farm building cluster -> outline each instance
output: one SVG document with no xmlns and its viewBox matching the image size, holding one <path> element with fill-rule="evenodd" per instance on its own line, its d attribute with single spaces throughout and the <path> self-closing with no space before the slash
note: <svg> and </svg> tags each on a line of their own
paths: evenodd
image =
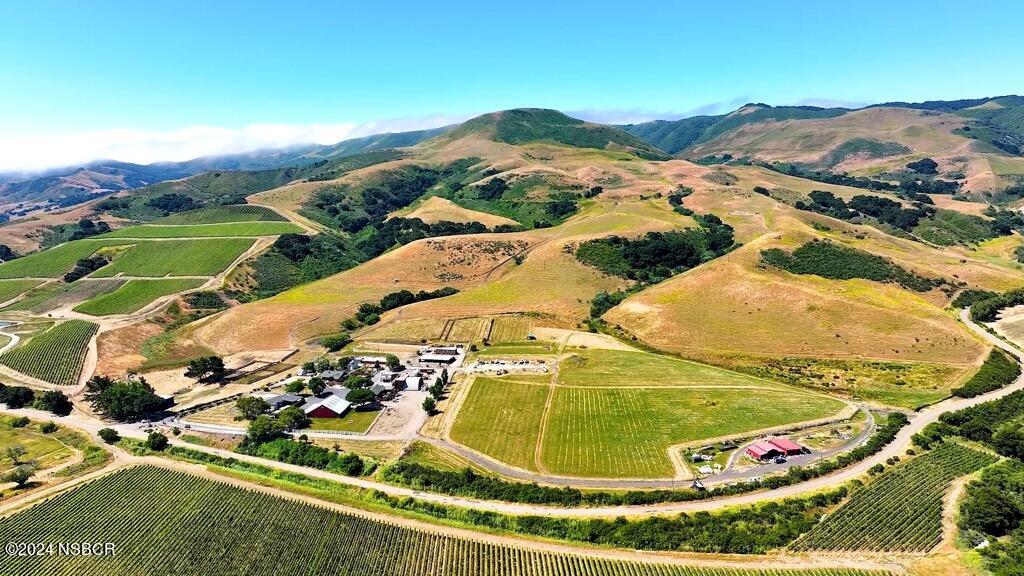
<svg viewBox="0 0 1024 576">
<path fill-rule="evenodd" d="M 299 406 L 309 418 L 336 418 L 344 416 L 353 406 L 353 402 L 347 399 L 352 390 L 347 384 L 354 379 L 365 384 L 365 388 L 374 394 L 376 400 L 391 400 L 402 390 L 422 390 L 435 382 L 441 375 L 442 367 L 420 365 L 416 366 L 389 365 L 388 358 L 383 356 L 358 356 L 346 359 L 336 367 L 327 366 L 317 370 L 303 370 L 300 376 L 321 379 L 327 386 L 318 394 L 304 395 L 271 391 L 265 391 L 254 394 L 268 403 L 275 414 L 288 406 Z"/>
</svg>

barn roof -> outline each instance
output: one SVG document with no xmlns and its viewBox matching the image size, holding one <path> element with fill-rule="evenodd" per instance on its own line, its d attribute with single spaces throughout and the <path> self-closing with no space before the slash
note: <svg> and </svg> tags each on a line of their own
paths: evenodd
<svg viewBox="0 0 1024 576">
<path fill-rule="evenodd" d="M 787 438 L 771 438 L 767 442 L 781 450 L 788 452 L 795 451 L 802 451 L 803 447 Z"/>
</svg>

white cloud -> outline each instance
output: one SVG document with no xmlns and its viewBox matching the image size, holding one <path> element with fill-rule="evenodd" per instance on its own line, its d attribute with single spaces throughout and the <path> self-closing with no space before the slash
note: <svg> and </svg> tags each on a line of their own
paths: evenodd
<svg viewBox="0 0 1024 576">
<path fill-rule="evenodd" d="M 302 144 L 331 144 L 347 139 L 385 132 L 396 132 L 434 128 L 462 121 L 466 116 L 438 116 L 390 119 L 375 122 L 301 125 L 295 124 L 255 124 L 239 128 L 230 128 L 199 125 L 170 130 L 115 129 L 42 135 L 34 134 L 0 134 L 0 172 L 25 173 L 58 167 L 72 167 L 102 158 L 144 164 L 166 161 L 183 161 L 203 156 L 227 154 Z"/>
</svg>

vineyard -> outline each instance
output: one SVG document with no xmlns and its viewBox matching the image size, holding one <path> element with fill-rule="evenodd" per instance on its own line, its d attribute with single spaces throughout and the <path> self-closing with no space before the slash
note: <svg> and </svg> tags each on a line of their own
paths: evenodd
<svg viewBox="0 0 1024 576">
<path fill-rule="evenodd" d="M 0 278 L 6 279 L 17 278 L 54 278 L 62 275 L 73 267 L 77 261 L 91 255 L 103 246 L 125 244 L 131 242 L 123 240 L 97 240 L 88 239 L 68 242 L 41 252 L 34 253 L 11 261 L 0 264 Z"/>
<path fill-rule="evenodd" d="M 855 569 L 768 570 L 633 563 L 584 554 L 566 554 L 483 542 L 392 525 L 214 482 L 151 466 L 139 466 L 110 475 L 60 495 L 0 521 L 0 542 L 110 542 L 116 554 L 96 556 L 50 555 L 5 557 L 4 576 L 101 574 L 112 576 L 131 574 L 168 575 L 244 574 L 257 576 L 275 574 L 393 576 L 605 576 L 858 576 L 872 573 Z"/>
<path fill-rule="evenodd" d="M 97 296 L 75 307 L 74 311 L 95 316 L 101 316 L 134 312 L 148 305 L 157 299 L 163 296 L 199 287 L 205 282 L 200 279 L 156 279 L 154 280 L 131 280 L 114 291 Z"/>
<path fill-rule="evenodd" d="M 21 310 L 41 314 L 72 304 L 82 302 L 119 288 L 126 281 L 118 279 L 104 279 L 100 280 L 82 279 L 69 284 L 55 282 L 44 285 L 29 292 L 20 299 L 3 310 L 8 311 Z"/>
<path fill-rule="evenodd" d="M 171 276 L 213 276 L 221 272 L 252 245 L 252 239 L 232 238 L 230 239 L 198 239 L 153 241 L 140 241 L 110 264 L 93 273 L 91 277 L 112 277 L 117 275 L 154 277 Z"/>
<path fill-rule="evenodd" d="M 257 222 L 243 222 L 185 225 L 143 225 L 123 228 L 113 232 L 103 235 L 104 238 L 179 238 L 202 237 L 246 237 L 271 236 L 289 233 L 302 233 L 302 228 L 290 222 Z"/>
<path fill-rule="evenodd" d="M 264 206 L 250 205 L 227 205 L 190 210 L 170 215 L 153 222 L 154 224 L 171 225 L 206 224 L 215 224 L 233 222 L 273 221 L 286 221 L 285 217 L 273 210 Z"/>
<path fill-rule="evenodd" d="M 943 498 L 952 481 L 994 462 L 996 457 L 958 444 L 948 443 L 942 445 L 930 453 L 895 467 L 856 493 L 844 504 L 794 544 L 793 549 L 801 551 L 821 550 L 828 551 L 855 550 L 897 552 L 927 552 L 941 542 Z"/>
<path fill-rule="evenodd" d="M 95 324 L 79 320 L 71 320 L 56 325 L 40 335 L 35 336 L 25 344 L 0 356 L 0 363 L 22 373 L 54 384 L 71 386 L 77 384 L 90 340 L 98 328 Z"/>
</svg>

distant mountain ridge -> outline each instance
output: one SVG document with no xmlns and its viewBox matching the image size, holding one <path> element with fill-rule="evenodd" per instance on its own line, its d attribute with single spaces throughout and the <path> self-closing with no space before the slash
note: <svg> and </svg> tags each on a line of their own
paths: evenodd
<svg viewBox="0 0 1024 576">
<path fill-rule="evenodd" d="M 34 175 L 0 174 L 0 205 L 15 205 L 24 203 L 66 206 L 77 204 L 105 193 L 138 188 L 170 180 L 176 180 L 211 170 L 246 171 L 270 170 L 285 167 L 299 167 L 319 162 L 382 149 L 411 146 L 442 133 L 450 127 L 395 133 L 384 133 L 346 140 L 330 145 L 306 144 L 277 149 L 267 149 L 235 154 L 202 157 L 180 162 L 160 162 L 146 165 L 112 160 L 99 160 L 76 167 L 52 169 Z"/>
</svg>

